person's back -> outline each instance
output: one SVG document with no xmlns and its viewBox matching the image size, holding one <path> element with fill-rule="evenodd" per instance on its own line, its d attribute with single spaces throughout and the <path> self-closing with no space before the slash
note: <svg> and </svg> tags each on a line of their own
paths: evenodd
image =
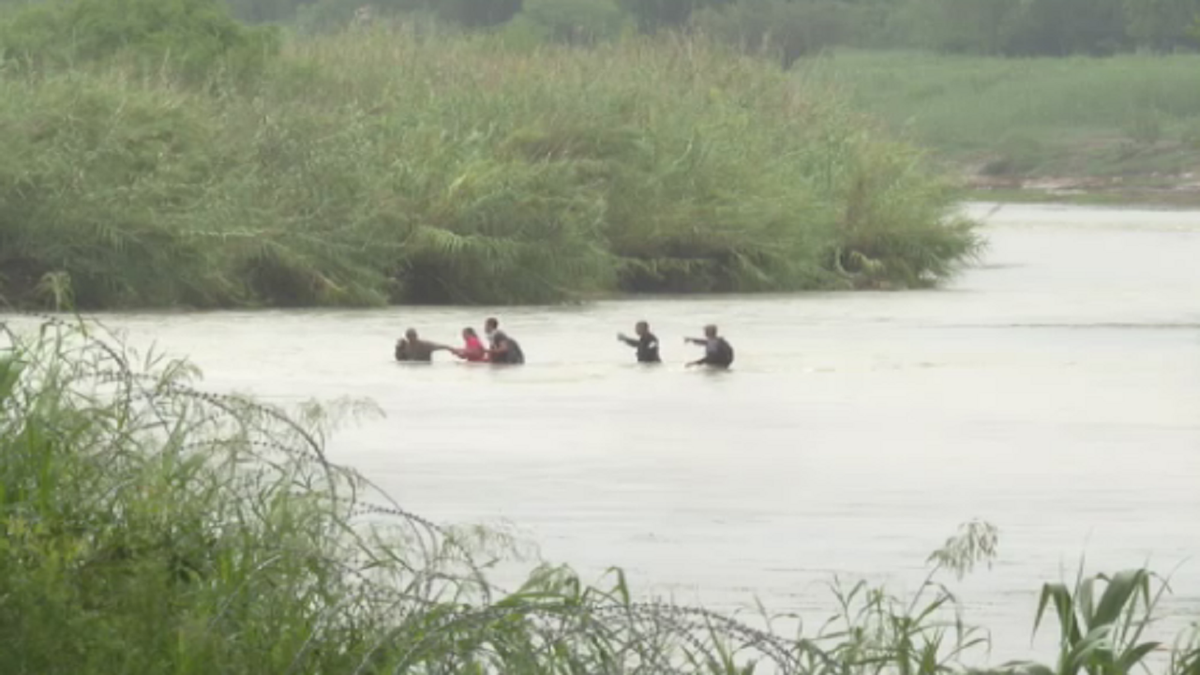
<svg viewBox="0 0 1200 675">
<path fill-rule="evenodd" d="M 447 348 L 441 345 L 420 339 L 415 329 L 409 329 L 406 333 L 404 338 L 397 342 L 395 349 L 395 359 L 399 361 L 420 362 L 432 362 L 432 356 L 433 352 Z"/>
<path fill-rule="evenodd" d="M 637 348 L 637 360 L 641 363 L 660 363 L 659 344 L 658 338 L 652 333 L 648 332 L 639 337 Z"/>
<path fill-rule="evenodd" d="M 734 352 L 732 346 L 722 337 L 716 337 L 709 340 L 706 345 L 706 359 L 707 365 L 728 368 L 732 363 L 734 359 Z"/>
<path fill-rule="evenodd" d="M 705 337 L 701 339 L 685 338 L 687 342 L 704 346 L 706 355 L 702 358 L 687 365 L 691 366 L 705 366 L 719 368 L 729 368 L 734 359 L 734 352 L 732 347 L 724 338 L 719 336 L 715 325 L 707 325 L 704 330 Z"/>
<path fill-rule="evenodd" d="M 524 364 L 525 360 L 522 349 L 518 341 L 512 338 L 498 327 L 498 319 L 490 318 L 485 321 L 485 330 L 490 339 L 491 347 L 489 354 L 489 360 L 494 364 L 517 365 Z"/>
<path fill-rule="evenodd" d="M 500 363 L 512 365 L 524 364 L 525 359 L 519 342 L 507 335 L 505 332 L 497 330 L 493 337 L 494 351 L 491 359 L 493 363 Z"/>
</svg>

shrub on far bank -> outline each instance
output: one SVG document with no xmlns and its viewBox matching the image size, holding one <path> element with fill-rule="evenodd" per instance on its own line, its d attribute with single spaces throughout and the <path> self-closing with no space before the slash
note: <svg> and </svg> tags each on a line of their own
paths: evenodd
<svg viewBox="0 0 1200 675">
<path fill-rule="evenodd" d="M 632 39 L 585 50 L 548 46 L 517 54 L 498 36 L 420 34 L 407 28 L 378 27 L 294 41 L 250 90 L 220 84 L 198 91 L 163 78 L 135 79 L 123 65 L 0 79 L 0 290 L 11 303 L 53 306 L 71 298 L 80 308 L 413 303 L 547 303 L 624 292 L 735 292 L 926 286 L 947 278 L 980 243 L 966 224 L 945 223 L 954 196 L 912 147 L 891 141 L 827 92 L 803 89 L 781 69 L 701 41 Z"/>
<path fill-rule="evenodd" d="M 83 67 L 117 58 L 133 64 L 141 71 L 201 81 L 218 71 L 238 77 L 260 73 L 268 59 L 278 53 L 280 42 L 277 32 L 266 28 L 249 28 L 234 20 L 221 0 L 50 0 L 21 6 L 0 16 L 0 55 L 5 63 L 41 70 Z"/>
<path fill-rule="evenodd" d="M 797 59 L 829 47 L 853 41 L 857 31 L 856 26 L 864 16 L 860 8 L 835 1 L 811 2 L 788 2 L 784 0 L 743 0 L 738 3 L 712 7 L 696 13 L 691 20 L 692 29 L 753 54 L 763 54 L 775 59 L 788 69 Z"/>
<path fill-rule="evenodd" d="M 613 0 L 525 0 L 523 9 L 505 30 L 528 30 L 541 41 L 582 46 L 591 46 L 603 41 L 616 39 L 631 22 Z"/>
</svg>

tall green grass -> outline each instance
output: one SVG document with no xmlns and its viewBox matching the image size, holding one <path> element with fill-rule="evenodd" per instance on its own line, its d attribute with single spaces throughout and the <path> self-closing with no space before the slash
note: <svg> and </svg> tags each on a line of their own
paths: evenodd
<svg viewBox="0 0 1200 675">
<path fill-rule="evenodd" d="M 520 588 L 505 590 L 488 581 L 488 567 L 511 549 L 501 538 L 429 522 L 389 500 L 352 470 L 328 461 L 326 439 L 351 415 L 372 413 L 366 402 L 301 406 L 291 413 L 252 400 L 203 392 L 193 365 L 132 351 L 94 324 L 49 321 L 17 331 L 0 324 L 0 663 L 13 675 L 340 673 L 586 675 L 649 673 L 845 675 L 965 673 L 983 657 L 987 634 L 958 618 L 955 599 L 940 581 L 945 574 L 963 574 L 996 556 L 997 531 L 985 523 L 971 523 L 930 557 L 929 576 L 908 599 L 862 583 L 833 586 L 837 612 L 825 623 L 793 634 L 697 608 L 637 600 L 618 569 L 600 586 L 587 585 L 567 567 L 538 566 Z M 1200 666 L 1200 642 L 1187 635 L 1171 648 L 1146 637 L 1164 583 L 1143 569 L 1111 576 L 1082 577 L 1074 587 L 1047 585 L 1032 618 L 1058 613 L 1062 653 L 1051 666 L 1012 662 L 993 672 L 1063 675 L 1119 675 L 1147 662 L 1164 675 L 1196 675 Z"/>
<path fill-rule="evenodd" d="M 810 86 L 829 86 L 913 141 L 931 146 L 947 159 L 983 166 L 989 164 L 992 172 L 1092 175 L 1143 174 L 1200 170 L 1200 88 L 1194 86 L 1200 55 L 1124 55 L 1101 59 L 1081 57 L 1013 59 L 936 55 L 921 53 L 844 51 L 799 62 L 798 79 Z"/>
<path fill-rule="evenodd" d="M 542 303 L 620 292 L 711 292 L 928 286 L 949 277 L 980 245 L 966 223 L 946 222 L 953 195 L 912 146 L 897 142 L 842 103 L 800 86 L 776 67 L 697 41 L 630 40 L 586 50 L 517 47 L 496 36 L 454 36 L 383 27 L 291 41 L 253 85 L 217 69 L 204 84 L 107 60 L 68 69 L 12 67 L 0 72 L 0 294 L 17 304 L 51 306 L 69 300 L 82 309 L 111 307 L 429 303 Z"/>
</svg>

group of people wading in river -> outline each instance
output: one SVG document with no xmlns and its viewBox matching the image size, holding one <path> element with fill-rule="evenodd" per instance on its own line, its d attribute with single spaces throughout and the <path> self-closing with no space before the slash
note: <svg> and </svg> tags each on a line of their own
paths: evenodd
<svg viewBox="0 0 1200 675">
<path fill-rule="evenodd" d="M 524 355 L 519 343 L 499 328 L 499 321 L 495 318 L 488 318 L 485 322 L 485 333 L 489 341 L 486 347 L 474 329 L 469 327 L 463 329 L 462 334 L 464 345 L 458 348 L 421 339 L 415 329 L 410 328 L 395 346 L 395 357 L 398 362 L 431 362 L 433 353 L 437 351 L 446 351 L 465 361 L 472 362 L 485 362 L 500 365 L 519 365 L 525 362 Z M 716 325 L 704 326 L 704 338 L 685 338 L 685 342 L 705 347 L 705 354 L 703 358 L 687 363 L 688 367 L 703 366 L 728 370 L 734 359 L 732 346 L 719 334 Z M 659 342 L 646 321 L 639 321 L 635 327 L 636 338 L 618 334 L 618 340 L 636 349 L 637 361 L 641 363 L 660 363 Z"/>
<path fill-rule="evenodd" d="M 489 339 L 489 344 L 486 348 L 472 327 L 464 328 L 462 332 L 464 345 L 461 349 L 421 339 L 415 329 L 409 328 L 404 337 L 397 342 L 395 349 L 395 357 L 397 361 L 415 362 L 431 362 L 433 353 L 437 351 L 447 351 L 466 361 L 510 365 L 519 365 L 524 363 L 524 355 L 519 343 L 499 329 L 499 321 L 494 318 L 488 318 L 485 323 L 485 333 Z"/>
</svg>

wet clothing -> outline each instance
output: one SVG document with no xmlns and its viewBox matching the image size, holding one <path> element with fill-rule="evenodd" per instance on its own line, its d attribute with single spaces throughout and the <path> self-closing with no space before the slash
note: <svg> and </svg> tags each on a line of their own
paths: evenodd
<svg viewBox="0 0 1200 675">
<path fill-rule="evenodd" d="M 441 347 L 433 343 L 418 339 L 416 340 L 401 339 L 397 344 L 395 350 L 395 357 L 397 361 L 431 362 L 433 352 Z"/>
<path fill-rule="evenodd" d="M 523 352 L 518 342 L 510 337 L 501 330 L 497 330 L 490 335 L 490 339 L 493 351 L 502 345 L 507 345 L 507 349 L 502 353 L 493 353 L 490 358 L 491 362 L 496 364 L 519 365 L 525 362 Z"/>
<path fill-rule="evenodd" d="M 704 358 L 698 364 L 712 367 L 727 368 L 731 365 L 734 359 L 734 351 L 730 344 L 723 338 L 718 337 L 705 340 L 706 353 Z"/>
<path fill-rule="evenodd" d="M 456 351 L 456 354 L 465 360 L 471 362 L 481 362 L 487 360 L 487 352 L 479 338 L 473 336 L 465 338 L 465 343 L 464 348 Z"/>
<path fill-rule="evenodd" d="M 657 337 L 648 332 L 636 340 L 630 339 L 622 336 L 621 340 L 630 346 L 637 348 L 637 361 L 641 363 L 657 363 L 662 362 L 659 353 L 659 343 Z"/>
</svg>

